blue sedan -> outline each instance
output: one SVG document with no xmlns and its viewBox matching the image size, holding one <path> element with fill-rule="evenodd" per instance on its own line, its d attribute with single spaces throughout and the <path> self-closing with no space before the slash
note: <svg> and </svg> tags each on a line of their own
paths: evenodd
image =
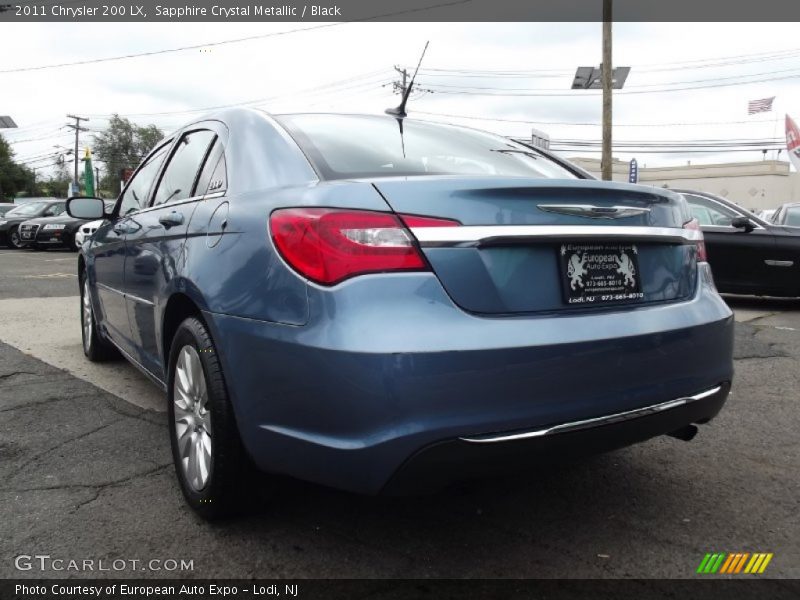
<svg viewBox="0 0 800 600">
<path fill-rule="evenodd" d="M 405 493 L 436 489 L 456 479 L 520 469 L 616 448 L 664 434 L 687 440 L 722 409 L 732 381 L 732 314 L 715 289 L 701 234 L 682 196 L 663 189 L 598 181 L 551 153 L 476 130 L 388 116 L 316 114 L 270 115 L 257 110 L 234 109 L 192 122 L 159 144 L 141 164 L 108 214 L 98 198 L 72 198 L 67 206 L 74 217 L 106 220 L 82 249 L 78 261 L 84 353 L 95 362 L 120 353 L 166 391 L 173 457 L 179 484 L 188 503 L 207 519 L 231 512 L 254 468 L 362 493 Z"/>
</svg>

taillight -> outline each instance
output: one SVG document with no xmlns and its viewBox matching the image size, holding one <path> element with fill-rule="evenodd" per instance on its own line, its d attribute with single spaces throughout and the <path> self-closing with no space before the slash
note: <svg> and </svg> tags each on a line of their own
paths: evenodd
<svg viewBox="0 0 800 600">
<path fill-rule="evenodd" d="M 693 217 L 693 219 L 684 224 L 684 229 L 693 230 L 699 232 L 700 236 L 700 239 L 696 241 L 697 253 L 697 260 L 700 262 L 707 262 L 708 258 L 701 228 L 697 219 Z"/>
<path fill-rule="evenodd" d="M 276 210 L 270 217 L 271 234 L 277 249 L 290 266 L 309 279 L 324 285 L 332 285 L 354 276 L 369 273 L 396 271 L 418 271 L 427 270 L 428 266 L 403 222 L 393 214 L 369 211 L 320 208 L 293 208 Z M 450 226 L 459 223 L 422 217 L 402 217 L 409 227 L 434 226 L 433 222 L 439 221 L 439 226 Z"/>
</svg>

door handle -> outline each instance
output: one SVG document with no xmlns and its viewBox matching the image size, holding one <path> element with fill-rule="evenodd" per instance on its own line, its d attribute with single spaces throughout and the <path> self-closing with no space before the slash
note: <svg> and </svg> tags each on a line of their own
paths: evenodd
<svg viewBox="0 0 800 600">
<path fill-rule="evenodd" d="M 168 229 L 173 226 L 181 225 L 184 220 L 183 214 L 175 211 L 172 212 L 159 217 L 159 223 Z"/>
<path fill-rule="evenodd" d="M 784 260 L 770 260 L 768 259 L 764 261 L 768 266 L 789 267 L 794 266 L 794 261 Z"/>
</svg>

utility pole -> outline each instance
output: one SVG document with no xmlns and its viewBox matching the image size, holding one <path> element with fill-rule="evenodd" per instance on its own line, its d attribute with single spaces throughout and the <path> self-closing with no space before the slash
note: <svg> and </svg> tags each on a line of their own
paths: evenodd
<svg viewBox="0 0 800 600">
<path fill-rule="evenodd" d="M 77 191 L 79 184 L 79 177 L 78 173 L 79 165 L 79 132 L 89 130 L 80 126 L 80 121 L 88 121 L 90 119 L 73 115 L 67 115 L 67 118 L 74 119 L 76 124 L 67 124 L 67 126 L 75 130 L 74 159 L 74 177 L 73 182 Z"/>
<path fill-rule="evenodd" d="M 602 150 L 601 165 L 602 179 L 608 181 L 613 180 L 612 161 L 612 94 L 613 76 L 612 53 L 612 0 L 603 0 L 602 64 L 601 68 L 602 90 Z"/>
<path fill-rule="evenodd" d="M 407 83 L 408 74 L 407 69 L 404 68 L 402 69 L 395 65 L 393 68 L 402 76 L 402 82 L 393 82 L 393 91 L 398 92 L 401 96 L 401 97 L 405 94 Z"/>
</svg>

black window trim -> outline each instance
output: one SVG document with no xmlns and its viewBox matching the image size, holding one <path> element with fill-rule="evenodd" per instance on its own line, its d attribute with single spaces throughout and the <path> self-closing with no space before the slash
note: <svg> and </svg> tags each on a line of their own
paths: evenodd
<svg viewBox="0 0 800 600">
<path fill-rule="evenodd" d="M 722 202 L 716 198 L 694 192 L 683 191 L 678 193 L 683 194 L 688 204 L 692 204 L 687 196 L 693 196 L 725 208 L 735 213 L 740 217 L 745 217 L 751 220 L 756 229 L 767 229 L 758 218 L 743 209 L 739 207 L 733 206 L 726 202 Z M 701 225 L 701 228 L 715 228 L 727 231 L 737 231 L 737 229 L 731 225 Z"/>
<path fill-rule="evenodd" d="M 201 122 L 184 130 L 174 138 L 175 143 L 159 173 L 155 185 L 151 188 L 147 205 L 144 210 L 148 210 L 162 208 L 168 206 L 175 206 L 186 203 L 190 201 L 196 201 L 203 197 L 195 195 L 197 182 L 200 175 L 201 174 L 210 151 L 220 137 L 218 132 L 211 128 L 202 126 Z M 213 138 L 206 151 L 195 175 L 189 197 L 177 201 L 155 205 L 155 195 L 160 185 L 164 175 L 179 147 L 181 142 L 186 136 L 201 131 L 207 131 L 213 134 Z"/>
<path fill-rule="evenodd" d="M 122 200 L 129 187 L 144 166 L 160 151 L 174 142 L 175 138 L 171 137 L 155 147 L 138 166 L 119 195 L 111 216 L 112 220 L 120 217 L 119 212 Z M 138 210 L 132 211 L 122 216 L 125 217 L 138 213 L 146 209 L 147 205 Z M 150 199 L 153 191 L 152 183 L 147 195 Z M 163 172 L 163 164 L 159 170 Z M 156 174 L 160 180 L 160 172 Z"/>
</svg>

